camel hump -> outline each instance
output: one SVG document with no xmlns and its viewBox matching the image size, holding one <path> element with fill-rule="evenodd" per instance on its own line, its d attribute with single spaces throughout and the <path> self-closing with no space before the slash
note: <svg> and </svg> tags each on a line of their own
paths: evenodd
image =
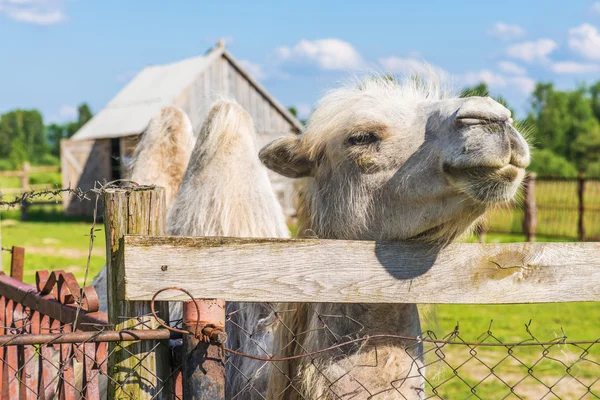
<svg viewBox="0 0 600 400">
<path fill-rule="evenodd" d="M 190 139 L 193 135 L 193 129 L 191 121 L 185 112 L 180 108 L 173 106 L 165 106 L 151 120 L 145 133 L 150 136 L 169 137 L 184 139 Z"/>
</svg>

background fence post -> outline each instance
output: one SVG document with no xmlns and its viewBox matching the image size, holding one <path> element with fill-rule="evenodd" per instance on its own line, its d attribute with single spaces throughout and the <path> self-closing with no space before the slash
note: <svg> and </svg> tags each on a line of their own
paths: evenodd
<svg viewBox="0 0 600 400">
<path fill-rule="evenodd" d="M 21 185 L 21 189 L 26 190 L 29 186 L 29 178 L 30 166 L 29 162 L 25 162 L 22 164 Z"/>
<path fill-rule="evenodd" d="M 22 165 L 21 182 L 20 186 L 21 186 L 22 191 L 26 191 L 29 186 L 29 181 L 30 165 L 28 162 L 24 162 Z M 27 221 L 28 218 L 27 213 L 28 201 L 21 202 L 21 212 L 20 221 Z"/>
<path fill-rule="evenodd" d="M 23 279 L 24 261 L 25 249 L 21 247 L 13 246 L 11 252 L 11 257 L 10 276 L 15 279 L 22 281 Z"/>
<path fill-rule="evenodd" d="M 225 400 L 225 369 L 223 361 L 224 355 L 219 345 L 226 342 L 225 325 L 225 301 L 221 299 L 196 300 L 183 302 L 183 323 L 184 329 L 197 334 L 184 335 L 183 342 L 183 399 L 188 400 Z M 198 339 L 202 334 L 210 339 L 210 344 L 205 341 Z"/>
<path fill-rule="evenodd" d="M 578 195 L 578 241 L 584 241 L 585 239 L 586 231 L 585 233 L 584 212 L 585 207 L 584 205 L 585 183 L 585 179 L 583 173 L 580 172 L 578 176 L 578 185 L 577 189 Z"/>
<path fill-rule="evenodd" d="M 125 274 L 123 260 L 122 237 L 127 234 L 150 235 L 165 235 L 166 221 L 165 193 L 163 188 L 145 190 L 107 189 L 104 195 L 104 217 L 106 238 L 107 262 L 108 309 L 109 323 L 114 324 L 116 330 L 129 329 L 154 329 L 159 327 L 151 313 L 150 302 L 121 300 Z M 169 379 L 170 371 L 170 352 L 167 341 L 162 343 L 155 341 L 130 342 L 125 345 L 113 344 L 109 347 L 108 373 L 109 377 L 109 399 L 166 399 L 170 397 Z M 160 303 L 157 309 L 162 319 L 168 320 L 168 303 Z"/>
<path fill-rule="evenodd" d="M 528 242 L 534 242 L 535 238 L 537 222 L 537 212 L 535 198 L 535 191 L 536 173 L 528 173 L 524 181 L 524 208 L 523 231 Z"/>
</svg>

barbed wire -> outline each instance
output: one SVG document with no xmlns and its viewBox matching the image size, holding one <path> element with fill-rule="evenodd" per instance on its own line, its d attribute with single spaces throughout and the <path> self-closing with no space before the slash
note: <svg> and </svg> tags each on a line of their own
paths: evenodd
<svg viewBox="0 0 600 400">
<path fill-rule="evenodd" d="M 23 191 L 18 194 L 12 195 L 11 200 L 4 200 L 6 196 L 0 191 L 0 205 L 8 208 L 15 207 L 23 203 L 37 199 L 44 198 L 49 198 L 57 201 L 67 194 L 74 196 L 77 200 L 82 201 L 86 200 L 90 201 L 92 200 L 88 195 L 94 194 L 96 197 L 102 194 L 108 189 L 118 188 L 135 191 L 140 190 L 147 190 L 155 188 L 155 185 L 142 185 L 130 180 L 120 179 L 108 182 L 103 184 L 97 181 L 94 183 L 94 187 L 87 190 L 79 188 L 60 188 L 37 190 L 34 189 Z M 97 205 L 94 211 L 97 212 Z"/>
</svg>

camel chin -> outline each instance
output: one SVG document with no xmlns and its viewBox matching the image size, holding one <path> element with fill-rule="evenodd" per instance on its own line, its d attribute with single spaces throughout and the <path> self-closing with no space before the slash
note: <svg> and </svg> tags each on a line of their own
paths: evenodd
<svg viewBox="0 0 600 400">
<path fill-rule="evenodd" d="M 464 169 L 458 169 L 450 167 L 445 167 L 444 171 L 447 175 L 448 179 L 456 188 L 464 193 L 477 202 L 484 204 L 504 203 L 513 200 L 521 184 L 525 175 L 525 169 L 510 164 L 500 168 L 484 167 L 476 167 Z"/>
</svg>

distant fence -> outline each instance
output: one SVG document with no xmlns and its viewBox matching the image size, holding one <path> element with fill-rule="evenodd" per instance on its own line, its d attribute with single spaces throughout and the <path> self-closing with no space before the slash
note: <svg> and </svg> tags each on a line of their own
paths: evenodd
<svg viewBox="0 0 600 400">
<path fill-rule="evenodd" d="M 47 186 L 43 184 L 34 185 L 30 185 L 30 177 L 32 173 L 51 172 L 59 172 L 61 167 L 53 166 L 31 167 L 28 162 L 23 162 L 21 170 L 13 171 L 0 171 L 0 177 L 15 177 L 20 178 L 20 188 L 2 188 L 2 193 L 6 195 L 12 193 L 17 194 L 24 191 L 41 189 Z M 28 218 L 28 214 L 27 210 L 31 206 L 31 202 L 27 201 L 23 201 L 21 204 L 21 221 L 26 221 Z M 55 201 L 36 201 L 35 205 L 53 205 L 60 204 Z"/>
<path fill-rule="evenodd" d="M 581 176 L 577 178 L 536 178 L 535 174 L 530 174 L 525 181 L 522 196 L 522 200 L 510 206 L 499 207 L 489 213 L 483 232 L 501 233 L 524 234 L 528 241 L 535 241 L 536 235 L 554 238 L 572 239 L 582 241 L 600 240 L 600 179 L 592 179 Z"/>
</svg>

